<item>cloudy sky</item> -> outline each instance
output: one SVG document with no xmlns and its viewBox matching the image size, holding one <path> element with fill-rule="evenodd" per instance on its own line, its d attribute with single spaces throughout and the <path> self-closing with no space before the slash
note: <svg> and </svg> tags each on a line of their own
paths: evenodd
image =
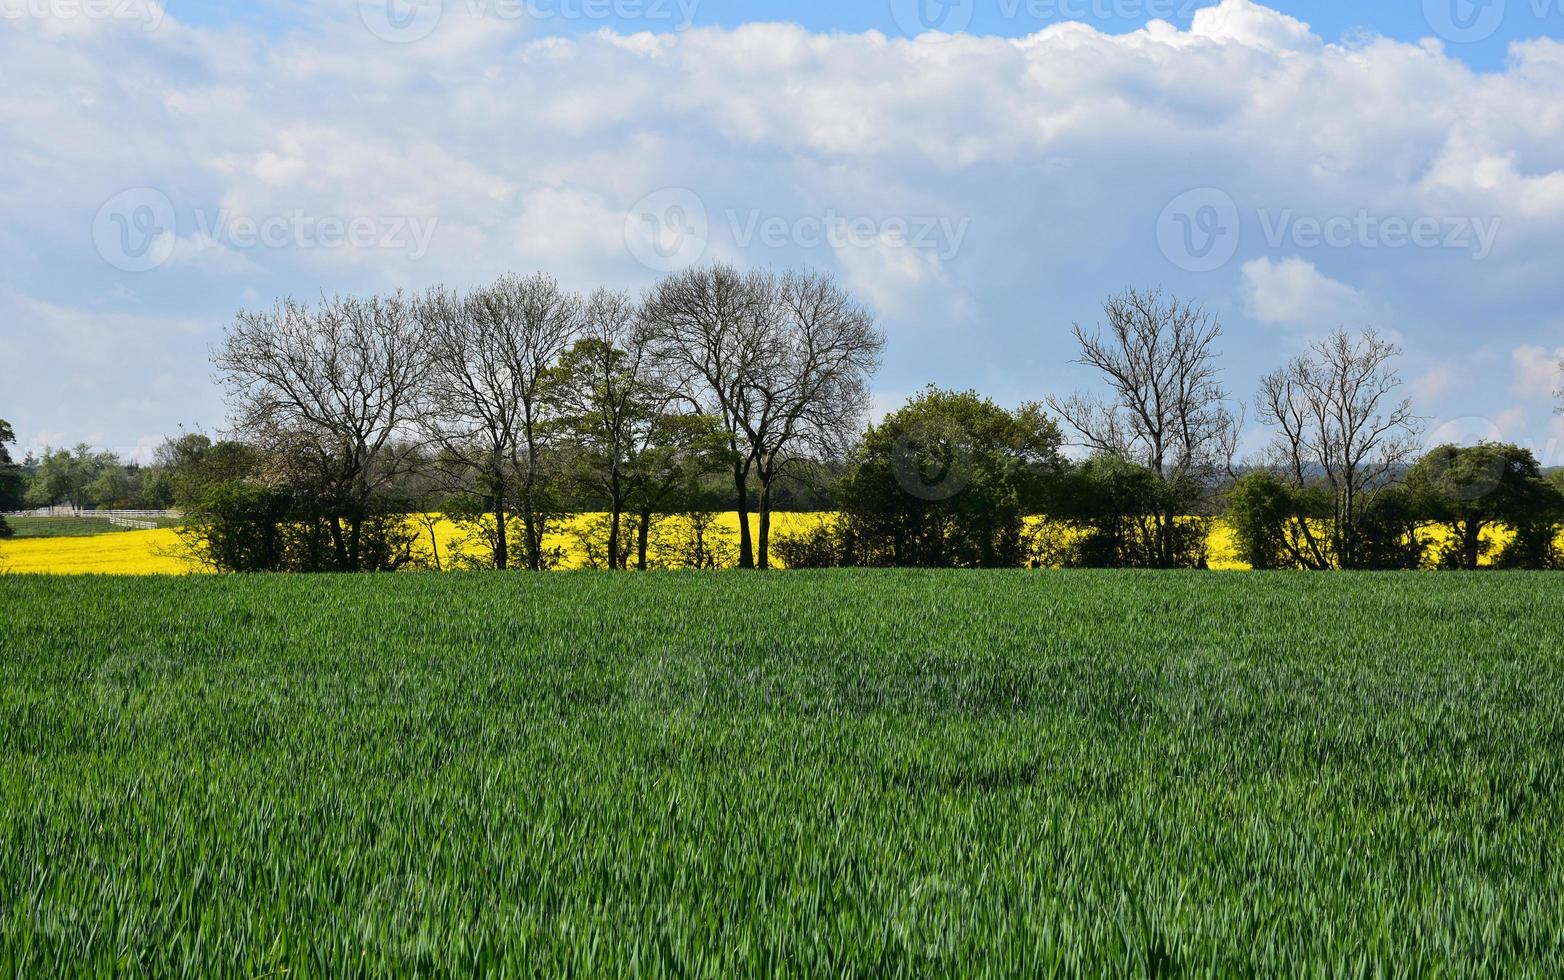
<svg viewBox="0 0 1564 980">
<path fill-rule="evenodd" d="M 1010 405 L 1092 382 L 1072 361 L 1071 323 L 1094 323 L 1104 297 L 1131 284 L 1162 287 L 1205 304 L 1226 326 L 1225 378 L 1236 399 L 1252 402 L 1256 379 L 1332 328 L 1373 326 L 1399 340 L 1407 388 L 1438 438 L 1504 437 L 1533 447 L 1548 465 L 1564 464 L 1564 425 L 1553 413 L 1564 318 L 1564 0 L 1398 0 L 1394 3 L 1173 0 L 412 0 L 0 0 L 0 407 L 27 447 L 83 441 L 135 455 L 182 426 L 222 430 L 225 419 L 205 355 L 235 312 L 282 297 L 477 283 L 507 270 L 550 270 L 570 286 L 643 288 L 665 269 L 700 261 L 829 267 L 876 309 L 891 341 L 876 392 L 887 408 L 928 382 L 979 389 Z"/>
</svg>

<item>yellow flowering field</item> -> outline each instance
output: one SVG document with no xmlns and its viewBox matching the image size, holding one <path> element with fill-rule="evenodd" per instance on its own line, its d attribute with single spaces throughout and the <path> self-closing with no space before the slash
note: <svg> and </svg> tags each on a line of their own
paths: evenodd
<svg viewBox="0 0 1564 980">
<path fill-rule="evenodd" d="M 170 575 L 200 571 L 180 556 L 181 542 L 175 529 L 163 529 L 74 537 L 28 538 L 0 542 L 0 571 L 22 574 Z M 577 515 L 546 537 L 545 548 L 563 555 L 559 568 L 578 569 L 589 565 L 579 536 L 607 515 Z M 451 568 L 453 556 L 461 552 L 465 532 L 453 522 L 439 518 L 433 529 L 434 543 L 430 540 L 429 529 L 415 520 L 419 550 L 424 557 L 433 556 L 436 541 L 442 567 Z M 671 561 L 676 539 L 687 531 L 683 518 L 673 517 L 663 521 L 649 551 L 653 560 Z M 819 519 L 815 515 L 775 514 L 772 521 L 773 536 L 803 530 Z M 736 550 L 738 524 L 737 513 L 719 514 L 713 527 L 718 535 L 729 535 Z M 758 534 L 758 520 L 751 518 L 751 526 Z M 520 545 L 513 543 L 513 553 L 520 554 Z"/>
<path fill-rule="evenodd" d="M 0 571 L 24 574 L 62 574 L 147 575 L 186 574 L 197 570 L 180 556 L 180 542 L 176 530 L 163 529 L 74 537 L 30 538 L 0 542 Z M 546 538 L 546 547 L 562 556 L 556 567 L 569 570 L 592 566 L 581 541 L 598 525 L 603 525 L 607 515 L 583 514 L 573 517 Z M 470 549 L 463 548 L 464 531 L 451 521 L 438 518 L 433 529 L 433 542 L 428 527 L 416 523 L 422 557 L 432 557 L 437 543 L 441 567 L 449 569 L 458 563 L 451 559 Z M 676 556 L 689 532 L 686 518 L 671 517 L 661 521 L 649 551 L 654 564 L 677 564 Z M 1249 567 L 1237 559 L 1236 543 L 1231 529 L 1218 521 L 1211 539 L 1211 569 L 1221 571 L 1245 571 Z M 831 514 L 773 514 L 772 533 L 774 542 L 779 536 L 806 531 Z M 736 512 L 718 515 L 713 527 L 718 536 L 727 538 L 729 547 L 736 552 L 738 521 Z M 1490 535 L 1496 548 L 1502 545 L 1508 533 L 1500 531 Z M 1439 544 L 1441 533 L 1430 531 L 1432 541 Z M 752 515 L 751 526 L 758 531 L 758 522 Z"/>
<path fill-rule="evenodd" d="M 181 542 L 173 529 L 141 530 L 77 537 L 50 537 L 17 539 L 0 542 L 0 568 L 8 572 L 28 574 L 100 574 L 123 575 L 176 574 L 189 572 L 189 565 L 174 555 Z"/>
</svg>

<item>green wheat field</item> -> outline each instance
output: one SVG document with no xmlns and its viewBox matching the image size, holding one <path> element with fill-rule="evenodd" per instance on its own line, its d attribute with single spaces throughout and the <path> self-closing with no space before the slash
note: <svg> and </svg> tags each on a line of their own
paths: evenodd
<svg viewBox="0 0 1564 980">
<path fill-rule="evenodd" d="M 0 975 L 211 977 L 500 976 L 1560 976 L 1564 959 L 1564 583 L 1547 577 L 843 571 L 839 573 L 102 579 L 0 576 Z"/>
</svg>

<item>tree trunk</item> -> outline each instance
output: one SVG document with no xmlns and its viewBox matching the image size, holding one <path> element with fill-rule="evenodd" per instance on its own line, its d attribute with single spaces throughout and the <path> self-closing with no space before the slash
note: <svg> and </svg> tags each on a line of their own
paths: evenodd
<svg viewBox="0 0 1564 980">
<path fill-rule="evenodd" d="M 625 563 L 619 554 L 620 532 L 623 509 L 622 504 L 616 499 L 612 504 L 610 528 L 610 535 L 608 545 L 608 562 L 610 570 L 619 570 Z"/>
<path fill-rule="evenodd" d="M 1155 515 L 1157 546 L 1156 562 L 1160 569 L 1170 569 L 1175 566 L 1174 529 L 1175 516 L 1170 514 L 1158 507 Z"/>
<path fill-rule="evenodd" d="M 362 562 L 362 530 L 365 517 L 361 512 L 355 512 L 350 519 L 348 562 L 349 570 L 354 572 L 363 571 Z"/>
<path fill-rule="evenodd" d="M 643 511 L 640 515 L 638 533 L 637 547 L 638 551 L 638 570 L 643 572 L 647 570 L 648 564 L 648 548 L 649 528 L 651 517 L 651 511 Z"/>
<path fill-rule="evenodd" d="M 528 505 L 523 518 L 527 549 L 529 570 L 536 572 L 542 571 L 541 554 L 541 535 L 536 514 Z"/>
<path fill-rule="evenodd" d="M 347 562 L 347 551 L 340 517 L 332 516 L 327 522 L 331 537 L 336 559 L 337 570 L 346 570 Z"/>
<path fill-rule="evenodd" d="M 1469 520 L 1463 526 L 1464 567 L 1469 571 L 1478 571 L 1481 552 L 1481 535 L 1482 525 L 1479 521 Z"/>
<path fill-rule="evenodd" d="M 759 527 L 758 540 L 757 567 L 762 570 L 769 569 L 770 506 L 771 480 L 763 475 L 759 501 Z"/>
<path fill-rule="evenodd" d="M 506 519 L 506 512 L 503 502 L 503 496 L 497 496 L 494 508 L 494 514 L 496 521 L 496 533 L 494 558 L 496 570 L 507 571 L 509 561 L 508 550 L 508 537 Z"/>
<path fill-rule="evenodd" d="M 748 469 L 747 465 L 736 465 L 734 471 L 740 539 L 739 569 L 753 569 L 755 565 L 752 539 L 749 522 L 749 511 L 747 495 L 747 485 Z"/>
</svg>

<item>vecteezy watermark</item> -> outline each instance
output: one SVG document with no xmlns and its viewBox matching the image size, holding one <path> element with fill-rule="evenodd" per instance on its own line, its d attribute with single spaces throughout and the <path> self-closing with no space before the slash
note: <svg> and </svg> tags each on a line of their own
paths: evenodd
<svg viewBox="0 0 1564 980">
<path fill-rule="evenodd" d="M 1523 9 L 1537 22 L 1564 17 L 1564 0 L 1525 0 L 1524 8 L 1517 0 L 1423 0 L 1424 18 L 1438 36 L 1449 42 L 1460 44 L 1480 43 L 1494 37 L 1509 15 Z"/>
<path fill-rule="evenodd" d="M 1289 248 L 1296 251 L 1324 248 L 1403 249 L 1408 248 L 1465 251 L 1477 262 L 1491 256 L 1504 221 L 1499 216 L 1409 216 L 1377 213 L 1367 208 L 1329 215 L 1301 214 L 1295 209 L 1257 209 L 1253 215 L 1269 250 Z M 1242 242 L 1244 216 L 1230 194 L 1215 188 L 1200 188 L 1180 194 L 1165 206 L 1158 218 L 1156 233 L 1159 246 L 1167 260 L 1187 272 L 1210 273 L 1229 264 Z"/>
<path fill-rule="evenodd" d="M 1227 264 L 1236 254 L 1241 238 L 1241 224 L 1238 206 L 1232 197 L 1222 190 L 1207 187 L 1190 190 L 1171 200 L 1158 217 L 1156 233 L 1159 246 L 1164 255 L 1178 267 L 1190 272 L 1211 272 Z"/>
<path fill-rule="evenodd" d="M 796 247 L 806 249 L 828 246 L 838 250 L 884 247 L 917 249 L 931 252 L 943 262 L 956 258 L 970 228 L 970 219 L 932 216 L 875 218 L 844 216 L 830 209 L 822 214 L 791 217 L 768 215 L 758 209 L 741 211 L 731 209 L 725 212 L 730 232 L 737 247 L 748 248 L 755 244 L 768 248 Z"/>
<path fill-rule="evenodd" d="M 1379 215 L 1363 208 L 1354 213 L 1327 217 L 1301 216 L 1291 209 L 1274 212 L 1262 209 L 1257 214 L 1267 245 L 1274 250 L 1290 244 L 1299 249 L 1328 248 L 1446 249 L 1468 251 L 1475 260 L 1484 260 L 1491 254 L 1503 223 L 1501 217 L 1423 216 L 1414 218 L 1392 215 Z"/>
<path fill-rule="evenodd" d="M 1118 21 L 1141 23 L 1147 20 L 1189 19 L 1199 9 L 1205 8 L 1207 17 L 1220 17 L 1223 9 L 1211 5 L 1211 0 L 984 0 L 984 11 L 1003 21 L 1028 21 L 1040 26 L 1065 21 L 1107 22 Z M 979 9 L 977 0 L 889 0 L 893 18 L 904 36 L 921 40 L 940 40 L 967 30 L 971 25 Z"/>
<path fill-rule="evenodd" d="M 1441 37 L 1453 43 L 1476 43 L 1492 37 L 1502 24 L 1506 13 L 1507 0 L 1424 0 L 1423 6 L 1425 18 L 1432 29 Z"/>
<path fill-rule="evenodd" d="M 172 201 L 164 193 L 152 188 L 140 187 L 125 190 L 106 201 L 96 214 L 92 227 L 92 237 L 99 255 L 112 266 L 126 272 L 146 272 L 161 266 L 171 258 L 177 245 L 176 215 Z"/>
<path fill-rule="evenodd" d="M 975 12 L 975 0 L 891 0 L 891 10 L 894 20 L 904 35 L 914 38 L 935 38 L 952 35 L 965 30 L 970 26 Z"/>
<path fill-rule="evenodd" d="M 209 249 L 249 250 L 254 249 L 380 249 L 406 252 L 415 260 L 423 258 L 430 248 L 438 219 L 409 216 L 320 216 L 298 209 L 288 213 L 264 216 L 241 215 L 197 209 L 192 213 L 194 237 L 181 242 L 175 206 L 166 193 L 144 186 L 123 191 L 106 201 L 95 216 L 91 235 L 99 255 L 114 268 L 131 273 L 149 272 L 169 262 L 185 245 L 197 252 Z"/>
<path fill-rule="evenodd" d="M 701 0 L 358 0 L 360 18 L 368 30 L 378 38 L 395 43 L 412 43 L 429 37 L 439 26 L 447 12 L 466 15 L 471 18 L 507 21 L 563 21 L 608 23 L 641 22 L 667 30 L 681 31 L 693 26 Z"/>
<path fill-rule="evenodd" d="M 702 197 L 687 188 L 665 188 L 647 195 L 635 203 L 625 215 L 624 236 L 629 253 L 646 268 L 659 272 L 671 272 L 700 262 L 708 249 L 710 238 L 709 216 Z"/>
<path fill-rule="evenodd" d="M 30 20 L 48 23 L 60 23 L 74 21 L 115 21 L 139 23 L 145 31 L 152 32 L 160 27 L 166 14 L 166 7 L 157 0 L 0 0 L 0 20 L 20 21 Z"/>
<path fill-rule="evenodd" d="M 964 492 L 971 485 L 973 474 L 972 436 L 957 422 L 946 418 L 912 424 L 899 434 L 892 447 L 891 466 L 894 477 L 903 491 L 915 498 L 933 503 L 949 500 Z"/>
<path fill-rule="evenodd" d="M 203 246 L 225 246 L 239 250 L 296 248 L 334 250 L 339 249 L 405 251 L 415 260 L 423 258 L 429 250 L 438 221 L 435 217 L 421 218 L 410 216 L 317 216 L 298 208 L 287 214 L 262 217 L 229 214 L 221 210 L 214 215 L 197 208 L 193 216 L 198 240 Z"/>
<path fill-rule="evenodd" d="M 852 249 L 917 250 L 943 262 L 955 258 L 967 238 L 971 219 L 933 216 L 850 217 L 831 209 L 819 214 L 783 215 L 756 208 L 727 209 L 721 213 L 728 238 L 738 249 L 764 248 L 771 249 L 795 248 L 806 250 L 829 247 L 838 252 Z M 713 232 L 711 215 L 702 197 L 687 188 L 666 188 L 649 194 L 634 204 L 627 213 L 624 228 L 625 240 L 632 257 L 654 271 L 668 272 L 700 262 L 708 250 Z"/>
</svg>

